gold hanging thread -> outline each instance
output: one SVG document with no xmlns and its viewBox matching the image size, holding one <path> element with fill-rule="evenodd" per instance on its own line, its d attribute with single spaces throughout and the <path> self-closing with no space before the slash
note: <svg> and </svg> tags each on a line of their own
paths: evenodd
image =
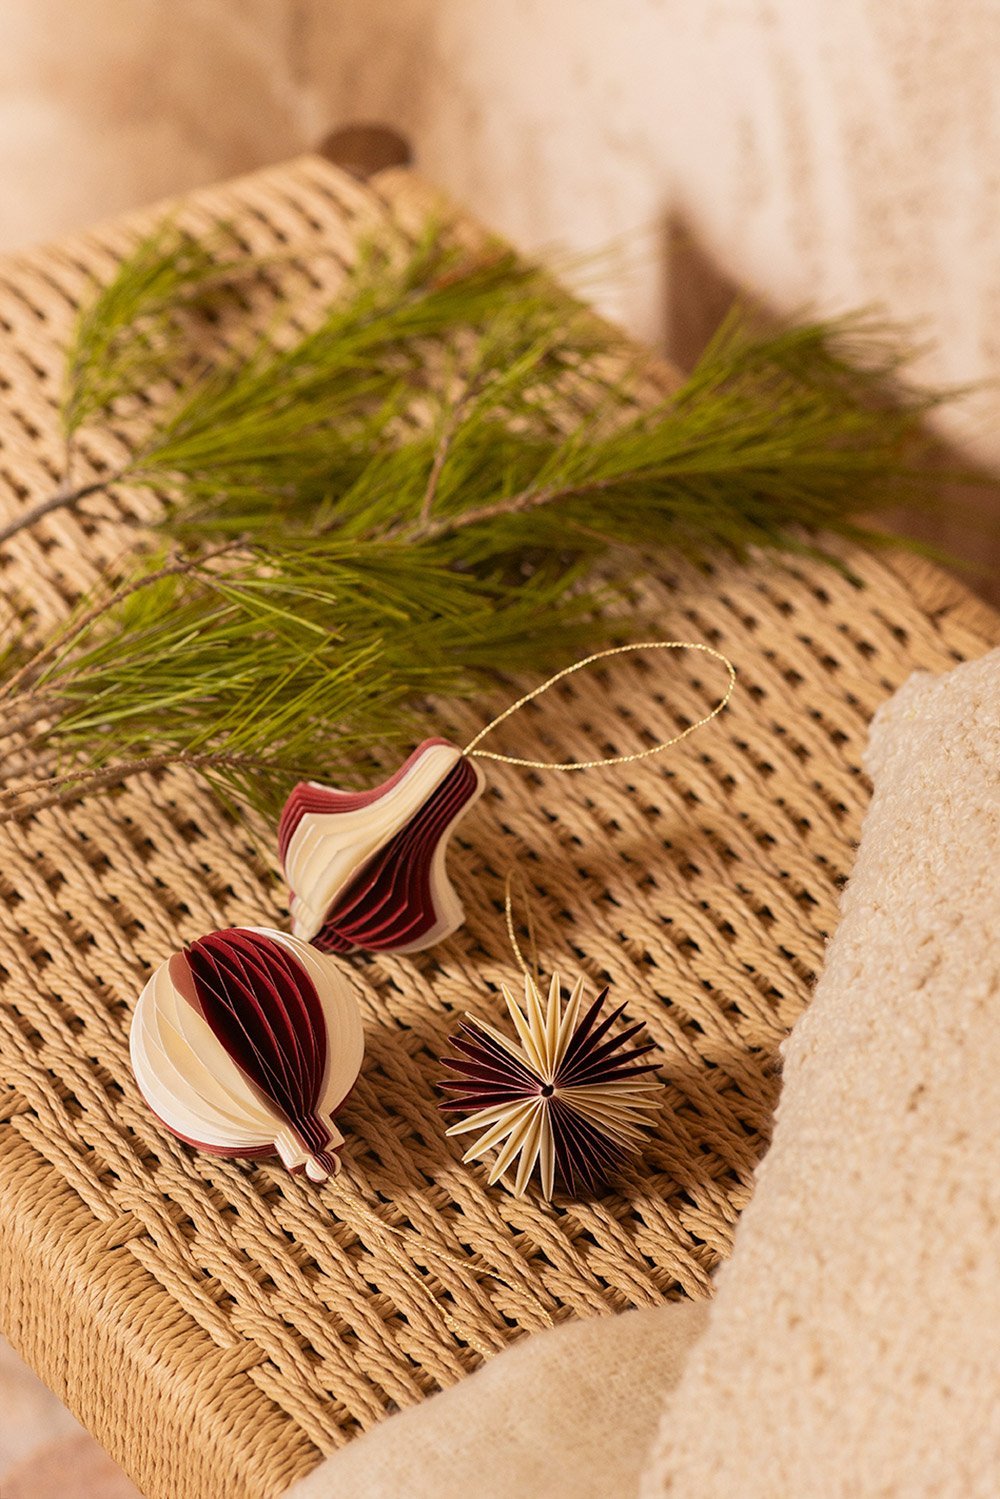
<svg viewBox="0 0 1000 1499">
<path fill-rule="evenodd" d="M 654 641 L 622 645 L 601 650 L 561 670 L 509 706 L 476 734 L 461 753 L 468 758 L 484 758 L 515 766 L 560 772 L 578 771 L 637 762 L 659 754 L 674 746 L 713 720 L 727 707 L 736 685 L 737 673 L 731 661 L 715 648 L 700 642 Z M 673 737 L 636 752 L 585 761 L 557 762 L 530 759 L 478 748 L 484 739 L 511 716 L 565 678 L 599 661 L 615 656 L 641 651 L 654 650 L 694 650 L 710 656 L 725 666 L 728 674 L 727 686 L 718 703 L 704 716 Z"/>
<path fill-rule="evenodd" d="M 535 931 L 526 882 L 520 871 L 515 871 L 512 867 L 506 875 L 504 889 L 504 904 L 507 932 L 513 954 L 525 978 L 537 981 L 539 973 L 539 964 Z M 516 872 L 521 885 L 521 890 L 525 911 L 532 962 L 532 970 L 528 968 L 516 935 L 513 918 L 512 903 L 512 882 Z"/>
</svg>

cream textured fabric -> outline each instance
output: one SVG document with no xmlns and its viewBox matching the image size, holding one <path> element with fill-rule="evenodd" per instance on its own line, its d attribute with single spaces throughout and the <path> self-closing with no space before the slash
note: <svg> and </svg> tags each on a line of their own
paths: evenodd
<svg viewBox="0 0 1000 1499">
<path fill-rule="evenodd" d="M 388 1422 L 330 1459 L 293 1491 L 293 1499 L 362 1494 L 368 1499 L 584 1499 L 637 1493 L 643 1440 L 693 1347 L 675 1396 L 668 1404 L 642 1485 L 644 1499 L 675 1495 L 691 1499 L 993 1499 L 1000 1490 L 1000 946 L 1000 651 L 940 678 L 917 673 L 877 716 L 866 761 L 876 788 L 839 927 L 814 1001 L 786 1047 L 786 1075 L 775 1135 L 711 1310 L 684 1303 L 546 1332 L 498 1358 L 462 1385 Z"/>
<path fill-rule="evenodd" d="M 663 1395 L 676 1384 L 689 1349 L 708 1321 L 707 1303 L 681 1302 L 664 1307 L 574 1323 L 536 1335 L 499 1356 L 460 1385 L 394 1417 L 332 1457 L 290 1491 L 288 1499 L 338 1499 L 341 1495 L 370 1499 L 558 1499 L 604 1499 L 633 1494 L 662 1409 Z"/>
<path fill-rule="evenodd" d="M 843 914 L 815 1000 L 787 1042 L 785 1078 L 774 1140 L 736 1237 L 733 1259 L 721 1273 L 710 1324 L 667 1411 L 643 1489 L 644 1499 L 666 1494 L 704 1499 L 875 1499 L 996 1499 L 1000 1484 L 1000 651 L 938 679 L 917 673 L 877 715 L 866 762 L 876 786 Z"/>
</svg>

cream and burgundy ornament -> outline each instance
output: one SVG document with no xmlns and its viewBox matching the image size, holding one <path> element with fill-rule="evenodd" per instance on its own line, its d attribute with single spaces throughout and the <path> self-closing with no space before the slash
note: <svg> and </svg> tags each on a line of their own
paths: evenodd
<svg viewBox="0 0 1000 1499">
<path fill-rule="evenodd" d="M 417 952 L 445 938 L 461 925 L 465 912 L 446 872 L 446 844 L 457 822 L 482 794 L 486 779 L 471 757 L 445 739 L 425 740 L 391 778 L 369 791 L 349 792 L 309 782 L 297 784 L 286 802 L 279 824 L 279 854 L 290 890 L 293 933 L 325 952 L 376 951 Z"/>
<path fill-rule="evenodd" d="M 455 1054 L 441 1059 L 453 1075 L 438 1086 L 453 1095 L 439 1105 L 443 1112 L 469 1115 L 449 1128 L 448 1135 L 476 1132 L 477 1138 L 462 1159 L 468 1163 L 496 1150 L 488 1178 L 490 1185 L 514 1170 L 513 1194 L 521 1197 L 537 1167 L 543 1198 L 551 1201 L 556 1181 L 570 1194 L 596 1191 L 642 1142 L 650 1125 L 647 1115 L 658 1108 L 661 1085 L 653 1076 L 657 1064 L 641 1060 L 655 1048 L 652 1042 L 641 1040 L 642 1021 L 614 1031 L 625 1012 L 624 1004 L 602 1015 L 608 993 L 606 988 L 584 1009 L 582 976 L 563 1006 L 559 976 L 553 974 L 545 1003 L 534 978 L 526 972 L 523 1010 L 505 986 L 502 991 L 517 1039 L 470 1015 L 449 1042 Z"/>
<path fill-rule="evenodd" d="M 199 939 L 161 964 L 143 989 L 133 1017 L 130 1039 L 132 1067 L 144 1099 L 162 1123 L 186 1143 L 215 1155 L 240 1158 L 278 1156 L 289 1170 L 320 1182 L 340 1170 L 339 1151 L 345 1140 L 333 1119 L 356 1082 L 365 1049 L 358 1003 L 337 962 L 294 936 L 264 928 L 230 928 Z"/>
<path fill-rule="evenodd" d="M 454 933 L 464 919 L 463 906 L 446 873 L 446 845 L 459 820 L 482 794 L 486 780 L 475 760 L 489 759 L 516 766 L 565 772 L 631 763 L 659 753 L 695 732 L 721 713 L 732 695 L 736 672 L 726 656 L 701 643 L 657 641 L 610 648 L 593 654 L 556 674 L 507 708 L 462 749 L 443 739 L 426 739 L 391 778 L 369 791 L 351 792 L 304 781 L 295 787 L 287 801 L 279 823 L 279 854 L 289 889 L 293 932 L 324 951 L 344 953 L 357 950 L 415 953 Z M 585 762 L 538 761 L 480 748 L 481 742 L 500 724 L 565 677 L 604 658 L 639 650 L 698 650 L 724 664 L 730 677 L 724 695 L 712 710 L 669 739 L 636 752 Z"/>
</svg>

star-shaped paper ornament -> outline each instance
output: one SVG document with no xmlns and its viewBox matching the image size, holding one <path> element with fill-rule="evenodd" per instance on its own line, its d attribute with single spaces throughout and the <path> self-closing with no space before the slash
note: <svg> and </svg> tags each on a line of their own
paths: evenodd
<svg viewBox="0 0 1000 1499">
<path fill-rule="evenodd" d="M 568 1192 L 596 1190 L 642 1140 L 650 1125 L 647 1114 L 657 1108 L 660 1083 L 651 1077 L 656 1065 L 639 1061 L 655 1048 L 653 1042 L 628 1047 L 644 1028 L 640 1021 L 615 1034 L 612 1029 L 625 1012 L 624 1004 L 600 1018 L 609 991 L 605 989 L 582 1015 L 584 980 L 580 977 L 564 1007 L 559 976 L 553 973 L 545 1002 L 534 979 L 526 974 L 523 1010 L 505 986 L 502 991 L 518 1037 L 517 1041 L 471 1015 L 450 1040 L 456 1055 L 441 1059 L 455 1076 L 438 1085 L 453 1095 L 439 1106 L 446 1112 L 473 1112 L 447 1130 L 449 1135 L 477 1132 L 478 1137 L 463 1158 L 468 1162 L 498 1150 L 488 1178 L 491 1185 L 516 1166 L 513 1193 L 522 1196 L 537 1165 L 544 1199 L 551 1200 L 557 1176 Z"/>
</svg>

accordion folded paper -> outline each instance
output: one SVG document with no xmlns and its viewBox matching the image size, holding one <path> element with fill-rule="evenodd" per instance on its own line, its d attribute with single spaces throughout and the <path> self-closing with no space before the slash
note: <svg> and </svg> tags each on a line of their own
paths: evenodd
<svg viewBox="0 0 1000 1499">
<path fill-rule="evenodd" d="M 611 1028 L 624 1015 L 625 1005 L 600 1018 L 609 990 L 603 990 L 581 1017 L 584 981 L 581 976 L 563 1008 L 558 974 L 553 975 L 545 1004 L 534 980 L 526 974 L 523 1012 L 505 986 L 502 992 L 517 1033 L 517 1041 L 470 1015 L 450 1042 L 457 1055 L 441 1061 L 455 1076 L 438 1085 L 455 1095 L 439 1105 L 444 1112 L 471 1112 L 469 1117 L 449 1128 L 448 1135 L 477 1131 L 480 1135 L 462 1159 L 474 1161 L 496 1147 L 497 1154 L 488 1178 L 492 1185 L 517 1162 L 513 1193 L 521 1197 L 537 1165 L 544 1199 L 551 1200 L 556 1177 L 569 1192 L 597 1189 L 628 1153 L 637 1149 L 650 1125 L 644 1114 L 657 1108 L 660 1083 L 650 1077 L 657 1065 L 639 1061 L 655 1047 L 651 1041 L 628 1048 L 645 1027 L 641 1021 L 614 1035 Z"/>
<path fill-rule="evenodd" d="M 426 739 L 388 781 L 365 792 L 348 792 L 310 782 L 297 784 L 286 802 L 279 825 L 279 853 L 291 894 L 293 933 L 324 951 L 348 952 L 355 949 L 416 952 L 446 937 L 461 925 L 465 913 L 445 870 L 447 841 L 458 820 L 480 796 L 486 780 L 471 758 L 445 739 Z"/>
<path fill-rule="evenodd" d="M 130 1043 L 132 1065 L 142 1096 L 169 1131 L 201 1150 L 228 1157 L 263 1157 L 277 1154 L 289 1170 L 320 1181 L 339 1171 L 338 1151 L 345 1141 L 332 1118 L 353 1087 L 361 1067 L 364 1045 L 359 1006 L 336 962 L 295 937 L 265 928 L 231 928 L 199 939 L 161 964 L 144 988 L 133 1016 Z"/>
</svg>

